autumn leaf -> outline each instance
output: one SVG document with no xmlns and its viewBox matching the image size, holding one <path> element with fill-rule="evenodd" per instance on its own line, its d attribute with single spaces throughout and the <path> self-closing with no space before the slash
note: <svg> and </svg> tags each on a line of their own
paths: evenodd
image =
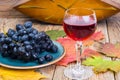
<svg viewBox="0 0 120 80">
<path fill-rule="evenodd" d="M 88 66 L 94 66 L 93 70 L 94 70 L 95 73 L 102 73 L 110 70 L 111 71 L 117 72 L 120 71 L 120 61 L 115 61 L 103 59 L 102 57 L 91 57 L 93 58 L 88 58 L 84 61 L 83 62 L 82 64 Z"/>
<path fill-rule="evenodd" d="M 63 38 L 59 38 L 57 41 L 59 42 L 64 46 L 66 55 L 65 56 L 63 59 L 56 63 L 57 65 L 68 66 L 66 65 L 72 62 L 76 61 L 76 56 L 75 45 L 75 41 L 74 41 L 71 39 L 67 37 Z M 91 49 L 87 48 L 88 49 L 85 49 L 82 55 L 82 58 L 87 57 L 95 56 L 99 56 L 101 55 L 97 52 Z"/>
<path fill-rule="evenodd" d="M 15 70 L 6 68 L 0 67 L 0 80 L 39 80 L 45 78 L 46 78 L 46 77 L 38 72 L 36 72 L 33 70 Z"/>
<path fill-rule="evenodd" d="M 96 56 L 100 56 L 102 55 L 98 52 L 89 48 L 87 48 L 83 51 L 82 58 L 84 58 Z"/>
<path fill-rule="evenodd" d="M 64 47 L 66 55 L 65 56 L 62 60 L 56 63 L 58 65 L 68 66 L 67 65 L 67 64 L 72 62 L 76 61 L 75 47 L 75 41 L 74 41 L 71 39 L 67 37 L 63 37 L 65 38 L 59 38 L 57 41 L 61 43 Z"/>
<path fill-rule="evenodd" d="M 46 31 L 47 35 L 49 35 L 53 41 L 54 40 L 55 40 L 60 37 L 64 37 L 65 35 L 64 31 L 62 30 L 48 30 L 50 31 Z"/>
<path fill-rule="evenodd" d="M 89 46 L 93 44 L 95 42 L 93 41 L 98 41 L 104 39 L 104 34 L 100 31 L 96 32 L 91 36 L 91 37 L 84 41 L 83 42 L 84 46 Z"/>
<path fill-rule="evenodd" d="M 120 43 L 119 42 L 115 44 L 109 43 L 102 44 L 101 49 L 99 51 L 107 56 L 111 57 L 115 57 L 120 58 Z"/>
</svg>

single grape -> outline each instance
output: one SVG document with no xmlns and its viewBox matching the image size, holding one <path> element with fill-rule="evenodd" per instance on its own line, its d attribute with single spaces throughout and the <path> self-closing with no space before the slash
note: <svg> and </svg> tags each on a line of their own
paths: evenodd
<svg viewBox="0 0 120 80">
<path fill-rule="evenodd" d="M 12 39 L 10 37 L 6 37 L 5 39 L 5 43 L 9 43 L 8 44 L 12 42 Z"/>
<path fill-rule="evenodd" d="M 16 25 L 16 30 L 18 31 L 22 29 L 24 29 L 23 25 L 19 24 Z"/>
<path fill-rule="evenodd" d="M 25 47 L 20 47 L 22 46 L 18 47 L 18 52 L 19 54 L 23 54 L 27 51 L 25 51 Z"/>
<path fill-rule="evenodd" d="M 24 41 L 23 43 L 24 47 L 25 45 L 29 45 L 32 44 L 28 41 Z"/>
<path fill-rule="evenodd" d="M 0 33 L 0 38 L 5 38 L 6 36 L 4 33 Z"/>
<path fill-rule="evenodd" d="M 32 33 L 33 29 L 34 28 L 28 28 L 26 29 L 27 33 Z"/>
<path fill-rule="evenodd" d="M 31 57 L 33 60 L 37 60 L 39 55 L 38 53 L 33 53 L 32 52 Z"/>
<path fill-rule="evenodd" d="M 19 39 L 17 34 L 14 34 L 12 37 L 12 38 L 14 41 L 18 41 Z"/>
<path fill-rule="evenodd" d="M 28 52 L 29 51 L 33 50 L 33 47 L 30 45 L 26 45 L 25 48 Z"/>
<path fill-rule="evenodd" d="M 16 33 L 16 31 L 12 29 L 9 29 L 7 33 L 8 36 L 11 37 Z"/>
<path fill-rule="evenodd" d="M 38 34 L 38 30 L 34 29 L 33 29 L 32 33 L 34 34 Z"/>
<path fill-rule="evenodd" d="M 47 54 L 44 56 L 46 61 L 51 61 L 53 58 L 53 56 L 49 54 Z"/>
<path fill-rule="evenodd" d="M 24 33 L 24 29 L 22 29 L 18 31 L 18 35 L 20 36 L 24 35 L 25 31 Z"/>
<path fill-rule="evenodd" d="M 32 59 L 29 58 L 31 58 L 31 54 L 26 52 L 23 56 L 23 61 L 28 62 Z"/>
<path fill-rule="evenodd" d="M 22 41 L 27 41 L 29 39 L 28 35 L 23 35 L 21 38 Z"/>
<path fill-rule="evenodd" d="M 5 42 L 5 38 L 0 38 L 0 44 L 4 44 Z"/>
<path fill-rule="evenodd" d="M 27 28 L 31 28 L 32 26 L 32 22 L 30 21 L 28 21 L 24 23 L 24 27 Z"/>
<path fill-rule="evenodd" d="M 2 46 L 2 50 L 4 50 L 4 51 L 8 50 L 8 45 L 7 44 L 3 44 Z"/>
<path fill-rule="evenodd" d="M 32 46 L 36 45 L 36 44 L 35 40 L 34 40 L 30 41 L 30 42 Z"/>
<path fill-rule="evenodd" d="M 49 51 L 49 52 L 56 53 L 58 51 L 58 47 L 55 45 L 53 45 Z"/>
<path fill-rule="evenodd" d="M 43 57 L 39 57 L 38 59 L 38 63 L 41 64 L 43 64 L 45 62 L 45 58 Z"/>
<path fill-rule="evenodd" d="M 35 35 L 33 33 L 29 33 L 31 34 L 27 34 L 29 35 L 29 39 L 31 40 L 35 38 Z"/>
<path fill-rule="evenodd" d="M 16 45 L 16 44 L 12 42 L 12 43 L 9 44 L 10 49 L 13 49 Z"/>
</svg>

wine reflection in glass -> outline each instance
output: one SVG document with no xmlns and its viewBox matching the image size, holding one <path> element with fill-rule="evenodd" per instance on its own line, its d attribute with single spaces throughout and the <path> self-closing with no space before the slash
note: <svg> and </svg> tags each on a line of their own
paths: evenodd
<svg viewBox="0 0 120 80">
<path fill-rule="evenodd" d="M 80 80 L 90 78 L 88 77 L 92 76 L 93 73 L 91 68 L 83 66 L 82 64 L 81 66 L 81 61 L 80 57 L 82 53 L 82 41 L 86 40 L 87 39 L 95 32 L 96 28 L 97 21 L 95 11 L 91 9 L 87 8 L 72 8 L 67 10 L 66 10 L 63 22 L 63 27 L 66 34 L 68 36 L 72 39 L 76 41 L 75 47 L 76 49 L 76 55 L 77 63 L 74 65 L 70 67 L 67 67 L 64 71 L 65 76 L 66 76 L 71 79 L 75 79 Z"/>
</svg>

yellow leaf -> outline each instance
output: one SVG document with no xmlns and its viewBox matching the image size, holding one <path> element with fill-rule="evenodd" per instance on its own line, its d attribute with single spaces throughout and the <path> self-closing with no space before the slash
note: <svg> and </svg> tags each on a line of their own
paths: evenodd
<svg viewBox="0 0 120 80">
<path fill-rule="evenodd" d="M 38 72 L 36 72 L 33 70 L 15 70 L 6 68 L 0 67 L 0 80 L 39 80 L 43 78 L 47 78 L 46 77 Z"/>
<path fill-rule="evenodd" d="M 81 7 L 94 9 L 97 15 L 97 19 L 100 20 L 107 18 L 119 12 L 120 10 L 120 9 L 117 8 L 113 6 L 101 1 L 102 0 L 31 0 L 27 2 L 16 7 L 14 8 L 21 12 L 25 14 L 38 20 L 50 23 L 59 24 L 61 24 L 63 19 L 65 10 L 69 9 L 70 8 L 74 8 Z"/>
</svg>

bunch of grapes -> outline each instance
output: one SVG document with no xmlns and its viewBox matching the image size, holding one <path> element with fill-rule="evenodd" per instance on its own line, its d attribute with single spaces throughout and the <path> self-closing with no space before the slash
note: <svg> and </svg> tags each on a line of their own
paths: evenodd
<svg viewBox="0 0 120 80">
<path fill-rule="evenodd" d="M 41 65 L 44 61 L 51 61 L 53 58 L 53 56 L 49 54 L 47 54 L 44 56 L 40 56 L 38 55 L 45 51 L 52 52 L 52 53 L 56 53 L 58 49 L 58 47 L 54 44 L 50 38 L 44 31 L 38 32 L 38 30 L 37 30 L 32 27 L 32 22 L 30 21 L 28 21 L 23 24 L 25 25 L 17 24 L 16 26 L 16 30 L 11 29 L 10 28 L 6 34 L 2 33 L 0 33 L 0 47 L 1 55 L 4 57 L 8 57 L 12 59 L 16 59 L 26 62 L 33 61 L 37 60 Z"/>
</svg>

